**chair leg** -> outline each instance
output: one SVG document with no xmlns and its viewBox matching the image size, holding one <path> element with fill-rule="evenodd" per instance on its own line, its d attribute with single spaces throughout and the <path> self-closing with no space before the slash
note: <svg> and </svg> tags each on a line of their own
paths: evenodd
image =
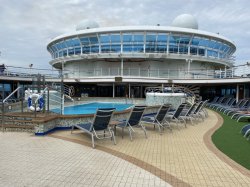
<svg viewBox="0 0 250 187">
<path fill-rule="evenodd" d="M 144 132 L 146 139 L 147 137 L 147 132 L 145 126 L 144 127 L 141 123 L 141 126 Z"/>
<path fill-rule="evenodd" d="M 124 132 L 124 128 L 122 128 L 122 140 L 123 138 Z"/>
<path fill-rule="evenodd" d="M 94 140 L 94 136 L 95 135 L 91 134 L 92 142 L 92 147 L 95 148 Z"/>
<path fill-rule="evenodd" d="M 132 142 L 132 133 L 130 127 L 128 127 L 128 130 L 130 135 L 130 139 Z"/>
<path fill-rule="evenodd" d="M 114 144 L 115 145 L 116 145 L 116 141 L 115 136 L 113 131 L 111 131 Z"/>
<path fill-rule="evenodd" d="M 160 135 L 162 135 L 161 125 L 158 121 L 157 124 L 159 131 Z"/>
<path fill-rule="evenodd" d="M 72 125 L 71 132 L 72 135 L 74 129 L 74 125 Z"/>
</svg>

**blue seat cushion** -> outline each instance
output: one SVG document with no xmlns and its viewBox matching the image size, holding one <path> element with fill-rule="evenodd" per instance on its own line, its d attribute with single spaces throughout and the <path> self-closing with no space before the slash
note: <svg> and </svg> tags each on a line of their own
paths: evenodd
<svg viewBox="0 0 250 187">
<path fill-rule="evenodd" d="M 143 116 L 142 121 L 152 123 L 155 121 L 154 118 L 155 117 L 144 117 Z"/>
<path fill-rule="evenodd" d="M 92 130 L 91 128 L 90 130 L 92 123 L 85 123 L 83 124 L 77 124 L 76 127 L 80 127 L 81 128 L 86 129 L 86 130 L 91 132 Z"/>
<path fill-rule="evenodd" d="M 119 127 L 122 127 L 123 128 L 127 126 L 126 120 L 121 121 L 119 120 L 120 123 L 116 125 Z"/>
</svg>

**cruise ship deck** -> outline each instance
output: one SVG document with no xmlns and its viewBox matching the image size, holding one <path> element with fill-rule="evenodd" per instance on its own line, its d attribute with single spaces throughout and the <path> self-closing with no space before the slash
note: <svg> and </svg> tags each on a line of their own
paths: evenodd
<svg viewBox="0 0 250 187">
<path fill-rule="evenodd" d="M 209 110 L 209 117 L 203 122 L 198 123 L 179 130 L 174 127 L 173 132 L 167 130 L 161 135 L 151 127 L 146 126 L 150 136 L 146 140 L 139 130 L 132 142 L 126 134 L 123 139 L 117 135 L 117 145 L 111 144 L 109 140 L 96 142 L 96 149 L 92 149 L 89 135 L 75 131 L 72 135 L 69 131 L 58 131 L 47 136 L 42 137 L 38 137 L 28 133 L 6 132 L 0 134 L 0 149 L 2 150 L 0 154 L 0 172 L 2 173 L 0 182 L 0 186 L 107 186 L 200 186 L 249 186 L 250 182 L 250 171 L 244 168 L 230 159 L 218 150 L 211 142 L 211 134 L 222 124 L 223 119 L 214 112 Z"/>
</svg>

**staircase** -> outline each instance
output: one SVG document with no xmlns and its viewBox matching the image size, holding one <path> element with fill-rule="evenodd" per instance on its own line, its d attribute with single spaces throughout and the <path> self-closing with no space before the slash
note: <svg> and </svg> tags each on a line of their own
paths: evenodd
<svg viewBox="0 0 250 187">
<path fill-rule="evenodd" d="M 184 87 L 188 90 L 193 93 L 195 97 L 195 101 L 197 102 L 201 100 L 200 93 L 200 87 L 196 85 L 174 85 L 178 87 L 178 86 L 183 87 Z"/>
<path fill-rule="evenodd" d="M 70 101 L 74 102 L 74 99 L 72 97 L 74 96 L 75 92 L 75 90 L 73 86 L 69 86 L 65 84 L 63 85 L 64 89 L 64 96 L 65 98 L 70 100 Z M 61 92 L 61 84 L 55 83 L 53 83 L 51 87 L 55 90 L 58 90 L 56 91 Z"/>
<path fill-rule="evenodd" d="M 4 117 L 1 123 L 2 123 L 1 125 L 2 131 L 19 131 L 30 132 L 34 132 L 34 124 L 31 116 L 29 115 L 25 115 L 14 113 L 5 113 Z"/>
<path fill-rule="evenodd" d="M 35 126 L 39 124 L 45 122 L 43 121 L 49 120 L 57 116 L 56 114 L 50 113 L 49 114 L 45 113 L 38 113 L 35 118 L 34 115 L 35 114 L 30 112 L 26 112 L 20 113 L 22 112 L 18 112 L 14 113 L 5 113 L 4 117 L 1 122 L 1 127 L 2 131 L 12 131 L 25 132 L 29 132 L 34 133 L 35 131 Z"/>
</svg>

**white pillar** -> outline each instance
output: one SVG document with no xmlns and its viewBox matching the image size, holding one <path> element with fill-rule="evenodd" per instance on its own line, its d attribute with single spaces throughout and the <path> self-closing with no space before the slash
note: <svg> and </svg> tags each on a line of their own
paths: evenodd
<svg viewBox="0 0 250 187">
<path fill-rule="evenodd" d="M 121 73 L 120 73 L 122 77 L 123 75 L 123 58 L 121 58 Z"/>
<path fill-rule="evenodd" d="M 239 84 L 237 84 L 236 91 L 236 102 L 238 102 L 239 98 Z"/>
</svg>

